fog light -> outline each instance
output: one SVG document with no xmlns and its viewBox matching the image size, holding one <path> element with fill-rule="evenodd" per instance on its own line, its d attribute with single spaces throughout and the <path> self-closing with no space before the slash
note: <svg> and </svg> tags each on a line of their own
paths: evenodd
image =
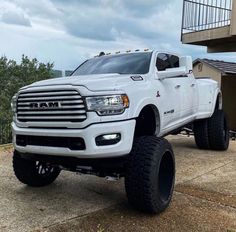
<svg viewBox="0 0 236 232">
<path fill-rule="evenodd" d="M 27 137 L 23 135 L 16 135 L 16 145 L 25 147 L 27 144 Z"/>
<path fill-rule="evenodd" d="M 113 145 L 118 143 L 119 141 L 120 143 L 121 138 L 121 134 L 119 133 L 115 133 L 117 134 L 109 134 L 101 135 L 97 137 L 96 136 L 95 142 L 96 140 L 96 145 L 99 146 Z"/>
</svg>

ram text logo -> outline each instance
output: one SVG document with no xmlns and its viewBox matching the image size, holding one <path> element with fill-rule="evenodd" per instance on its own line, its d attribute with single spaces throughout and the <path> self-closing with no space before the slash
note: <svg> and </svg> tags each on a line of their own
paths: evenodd
<svg viewBox="0 0 236 232">
<path fill-rule="evenodd" d="M 59 102 L 40 102 L 36 103 L 37 102 L 33 103 L 30 103 L 30 108 L 33 109 L 46 109 L 55 108 L 59 108 L 61 107 L 61 103 Z"/>
</svg>

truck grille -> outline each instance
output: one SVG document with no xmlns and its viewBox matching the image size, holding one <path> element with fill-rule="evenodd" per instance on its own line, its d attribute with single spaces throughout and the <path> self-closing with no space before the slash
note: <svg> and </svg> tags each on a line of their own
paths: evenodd
<svg viewBox="0 0 236 232">
<path fill-rule="evenodd" d="M 48 122 L 54 122 L 52 121 L 61 122 L 81 122 L 86 120 L 87 116 L 84 102 L 80 94 L 75 90 L 53 90 L 49 91 L 30 91 L 20 93 L 17 100 L 17 119 L 22 122 L 41 122 L 39 121 Z"/>
</svg>

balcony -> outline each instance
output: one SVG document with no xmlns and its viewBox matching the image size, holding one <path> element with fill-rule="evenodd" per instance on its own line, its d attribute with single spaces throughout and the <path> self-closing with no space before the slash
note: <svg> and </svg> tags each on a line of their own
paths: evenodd
<svg viewBox="0 0 236 232">
<path fill-rule="evenodd" d="M 218 52 L 236 52 L 236 0 L 184 0 L 183 5 L 182 35 L 181 38 L 183 44 L 188 44 L 195 45 L 206 46 L 209 53 Z"/>
</svg>

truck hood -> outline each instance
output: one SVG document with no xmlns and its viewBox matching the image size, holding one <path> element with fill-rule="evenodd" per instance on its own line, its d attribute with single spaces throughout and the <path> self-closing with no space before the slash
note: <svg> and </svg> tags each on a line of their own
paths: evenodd
<svg viewBox="0 0 236 232">
<path fill-rule="evenodd" d="M 101 74 L 97 75 L 90 75 L 76 76 L 57 78 L 36 82 L 26 87 L 28 88 L 33 87 L 50 86 L 55 85 L 70 85 L 83 86 L 92 91 L 103 91 L 118 90 L 122 86 L 132 82 L 132 80 L 129 75 L 111 74 Z"/>
</svg>

